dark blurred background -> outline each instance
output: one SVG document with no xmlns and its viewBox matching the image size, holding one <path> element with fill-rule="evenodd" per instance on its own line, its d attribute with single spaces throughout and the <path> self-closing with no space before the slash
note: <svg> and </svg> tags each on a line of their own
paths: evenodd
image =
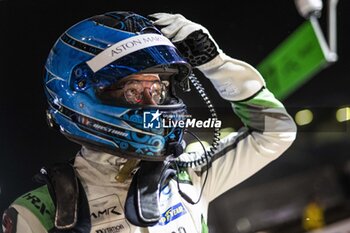
<svg viewBox="0 0 350 233">
<path fill-rule="evenodd" d="M 300 25 L 305 21 L 298 13 L 293 0 L 199 1 L 113 1 L 109 0 L 89 1 L 26 0 L 28 1 L 0 0 L 0 207 L 0 213 L 18 196 L 36 186 L 31 178 L 43 166 L 73 157 L 80 147 L 67 140 L 61 135 L 49 129 L 46 124 L 45 113 L 46 104 L 42 81 L 43 67 L 47 54 L 57 38 L 70 26 L 83 19 L 104 12 L 118 10 L 132 11 L 144 15 L 156 12 L 180 13 L 186 17 L 207 27 L 216 41 L 227 54 L 256 66 Z M 304 232 L 302 225 L 302 212 L 312 196 L 316 196 L 324 210 L 326 227 L 350 217 L 349 198 L 349 183 L 350 165 L 349 154 L 350 142 L 348 121 L 336 121 L 336 113 L 339 108 L 350 107 L 349 77 L 347 70 L 350 64 L 350 2 L 346 0 L 339 0 L 338 9 L 338 61 L 322 70 L 285 98 L 281 100 L 293 118 L 300 110 L 310 110 L 313 114 L 313 120 L 305 125 L 300 125 L 297 140 L 285 154 L 252 177 L 221 196 L 210 205 L 209 222 L 210 232 L 233 233 L 264 232 L 293 233 Z M 229 104 L 221 100 L 208 81 L 198 73 L 221 118 L 224 122 L 224 127 L 238 128 L 242 125 L 233 114 Z M 201 99 L 196 94 L 183 94 L 194 116 L 206 110 Z M 327 33 L 326 1 L 320 22 L 323 29 Z M 197 132 L 202 138 L 210 143 L 212 135 L 210 131 Z M 350 116 L 350 111 L 346 110 L 346 115 Z"/>
</svg>

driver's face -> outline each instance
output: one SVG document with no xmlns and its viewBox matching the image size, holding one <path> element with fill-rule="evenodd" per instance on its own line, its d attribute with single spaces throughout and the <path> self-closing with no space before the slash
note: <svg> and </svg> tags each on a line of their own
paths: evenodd
<svg viewBox="0 0 350 233">
<path fill-rule="evenodd" d="M 157 105 L 161 103 L 165 90 L 161 82 L 158 74 L 133 74 L 119 81 L 113 88 L 109 89 L 105 89 L 104 92 L 108 97 L 109 99 L 113 99 L 117 102 L 123 100 L 129 104 L 140 105 Z"/>
</svg>

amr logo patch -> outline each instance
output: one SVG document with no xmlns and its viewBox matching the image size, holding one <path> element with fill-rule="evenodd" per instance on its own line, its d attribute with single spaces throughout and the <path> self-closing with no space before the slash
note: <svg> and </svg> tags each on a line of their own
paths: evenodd
<svg viewBox="0 0 350 233">
<path fill-rule="evenodd" d="M 110 194 L 112 195 L 105 196 L 95 199 L 89 201 L 91 218 L 92 227 L 91 229 L 91 233 L 131 233 L 131 229 L 125 218 L 124 212 L 118 195 L 114 194 Z"/>
<path fill-rule="evenodd" d="M 90 209 L 92 225 L 99 224 L 111 221 L 112 220 L 119 220 L 125 218 L 124 215 L 121 203 L 118 196 L 114 194 L 106 196 L 96 199 L 90 201 Z"/>
</svg>

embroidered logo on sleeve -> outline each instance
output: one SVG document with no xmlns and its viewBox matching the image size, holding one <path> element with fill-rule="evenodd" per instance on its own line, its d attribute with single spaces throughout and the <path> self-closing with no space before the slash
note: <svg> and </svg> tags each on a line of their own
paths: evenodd
<svg viewBox="0 0 350 233">
<path fill-rule="evenodd" d="M 25 194 L 19 198 L 15 200 L 14 204 L 22 206 L 26 208 L 38 218 L 38 219 L 47 231 L 48 231 L 54 227 L 54 223 L 55 213 L 56 212 L 54 204 L 52 199 L 49 193 L 48 189 L 49 188 L 45 185 Z"/>
</svg>

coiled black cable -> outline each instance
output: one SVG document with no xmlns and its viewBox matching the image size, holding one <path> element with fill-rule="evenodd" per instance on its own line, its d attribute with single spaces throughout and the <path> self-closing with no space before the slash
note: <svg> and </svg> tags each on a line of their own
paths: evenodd
<svg viewBox="0 0 350 233">
<path fill-rule="evenodd" d="M 192 160 L 193 161 L 178 161 L 178 166 L 183 167 L 193 167 L 201 165 L 205 163 L 208 163 L 208 159 L 212 159 L 211 158 L 214 154 L 219 144 L 220 138 L 220 127 L 216 127 L 214 123 L 214 134 L 213 139 L 211 145 L 209 149 L 206 154 L 206 150 L 204 153 L 200 158 Z M 209 98 L 206 93 L 205 89 L 193 73 L 189 76 L 189 79 L 192 84 L 196 90 L 200 95 L 204 102 L 207 106 L 211 115 L 213 121 L 217 121 L 218 120 L 216 111 Z M 187 132 L 186 130 L 185 133 Z"/>
</svg>

